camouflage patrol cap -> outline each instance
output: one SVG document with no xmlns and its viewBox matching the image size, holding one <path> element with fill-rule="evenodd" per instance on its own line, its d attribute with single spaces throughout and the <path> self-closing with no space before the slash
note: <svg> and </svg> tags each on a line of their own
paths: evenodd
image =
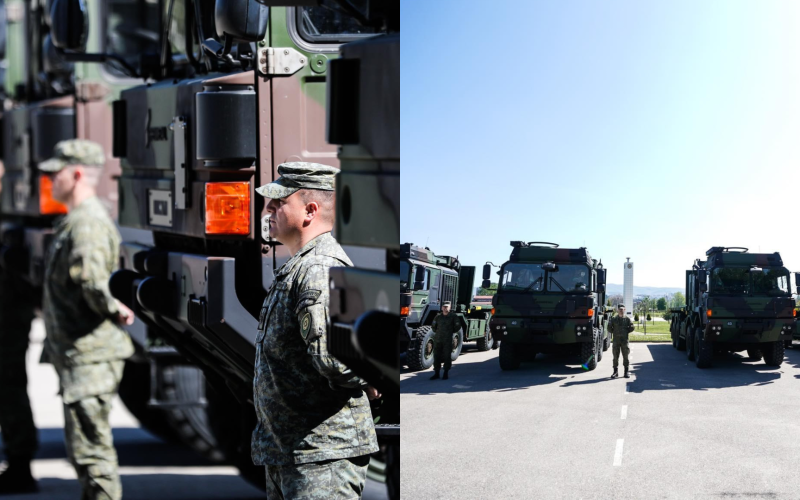
<svg viewBox="0 0 800 500">
<path fill-rule="evenodd" d="M 451 302 L 449 301 L 445 301 L 442 305 L 442 307 L 451 307 Z"/>
<path fill-rule="evenodd" d="M 71 139 L 58 142 L 54 149 L 53 157 L 39 164 L 39 170 L 46 172 L 58 172 L 68 165 L 103 166 L 105 162 L 105 155 L 102 146 L 96 142 L 80 139 Z"/>
<path fill-rule="evenodd" d="M 624 309 L 625 307 L 625 305 L 623 304 L 618 304 L 618 309 Z"/>
<path fill-rule="evenodd" d="M 277 180 L 256 189 L 257 193 L 267 198 L 278 199 L 287 197 L 301 189 L 310 189 L 328 191 L 334 191 L 335 176 L 340 171 L 332 166 L 308 162 L 287 162 L 279 165 L 277 171 L 280 176 Z"/>
</svg>

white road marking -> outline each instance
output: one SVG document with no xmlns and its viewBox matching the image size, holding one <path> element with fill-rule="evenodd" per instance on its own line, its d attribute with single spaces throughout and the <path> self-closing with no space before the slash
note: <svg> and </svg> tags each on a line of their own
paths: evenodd
<svg viewBox="0 0 800 500">
<path fill-rule="evenodd" d="M 621 419 L 624 420 L 628 417 L 627 416 L 628 405 L 623 405 L 621 409 Z"/>
<path fill-rule="evenodd" d="M 462 389 L 466 389 L 471 388 L 471 386 L 467 386 L 461 385 L 455 384 L 457 385 L 453 385 L 453 388 Z"/>
<path fill-rule="evenodd" d="M 677 387 L 673 384 L 661 384 L 661 386 L 666 387 Z"/>
<path fill-rule="evenodd" d="M 613 466 L 621 466 L 622 462 L 622 458 L 623 448 L 624 439 L 618 439 L 616 443 L 616 448 L 614 458 Z"/>
</svg>

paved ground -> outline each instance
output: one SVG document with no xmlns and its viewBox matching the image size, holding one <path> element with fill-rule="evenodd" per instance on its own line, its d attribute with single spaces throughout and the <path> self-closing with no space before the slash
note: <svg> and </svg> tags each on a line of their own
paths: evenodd
<svg viewBox="0 0 800 500">
<path fill-rule="evenodd" d="M 401 374 L 402 436 L 402 497 L 418 499 L 515 498 L 749 498 L 800 498 L 800 348 L 787 350 L 784 366 L 775 369 L 733 353 L 717 358 L 713 369 L 699 370 L 669 344 L 637 343 L 631 345 L 632 379 L 611 380 L 611 350 L 606 352 L 596 371 L 586 372 L 570 357 L 542 356 L 513 372 L 501 372 L 495 351 L 466 353 L 456 361 L 449 381 L 428 381 L 431 371 Z"/>
<path fill-rule="evenodd" d="M 195 455 L 181 446 L 163 442 L 144 431 L 118 398 L 114 402 L 110 419 L 114 430 L 114 441 L 119 455 L 124 499 L 129 500 L 168 499 L 172 500 L 263 499 L 265 494 L 239 477 L 237 468 L 215 465 Z M 35 495 L 3 496 L 2 499 L 37 500 L 71 500 L 80 498 L 80 490 L 74 470 L 67 461 L 63 441 L 63 414 L 60 400 L 57 396 L 58 386 L 57 377 L 51 365 L 38 364 L 43 334 L 42 322 L 35 319 L 32 334 L 33 342 L 28 354 L 29 392 L 37 425 L 40 430 L 40 450 L 33 464 L 34 475 L 39 479 L 40 493 Z M 386 499 L 385 485 L 369 480 L 364 499 Z"/>
</svg>

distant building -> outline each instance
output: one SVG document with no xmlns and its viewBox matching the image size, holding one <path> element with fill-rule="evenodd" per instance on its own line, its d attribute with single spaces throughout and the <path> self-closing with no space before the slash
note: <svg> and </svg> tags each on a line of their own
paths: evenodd
<svg viewBox="0 0 800 500">
<path fill-rule="evenodd" d="M 624 272 L 623 295 L 623 303 L 626 309 L 626 313 L 629 315 L 633 315 L 633 264 L 628 256 L 626 263 L 624 263 Z"/>
</svg>

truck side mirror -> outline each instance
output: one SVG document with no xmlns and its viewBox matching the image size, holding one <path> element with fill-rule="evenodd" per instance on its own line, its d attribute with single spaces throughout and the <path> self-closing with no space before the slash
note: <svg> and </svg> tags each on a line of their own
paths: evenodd
<svg viewBox="0 0 800 500">
<path fill-rule="evenodd" d="M 215 22 L 217 34 L 222 40 L 227 37 L 248 42 L 257 42 L 263 39 L 266 34 L 269 16 L 269 7 L 259 0 L 216 0 L 215 7 Z"/>
<path fill-rule="evenodd" d="M 603 283 L 599 283 L 597 286 L 597 292 L 600 293 L 605 293 L 606 289 L 606 285 Z"/>
<path fill-rule="evenodd" d="M 795 281 L 796 291 L 797 294 L 800 295 L 800 273 L 794 273 L 795 277 Z"/>
<path fill-rule="evenodd" d="M 704 282 L 700 282 L 699 285 L 699 289 L 700 293 L 704 293 L 707 292 L 707 284 Z"/>
<path fill-rule="evenodd" d="M 597 275 L 598 291 L 600 291 L 599 288 L 600 285 L 605 285 L 606 283 L 606 272 L 608 272 L 604 269 L 602 269 L 597 271 Z M 602 291 L 605 291 L 604 287 Z"/>
<path fill-rule="evenodd" d="M 6 55 L 7 26 L 7 19 L 5 5 L 5 1 L 0 1 L 0 59 L 5 59 Z"/>
<path fill-rule="evenodd" d="M 491 265 L 487 264 L 483 265 L 482 278 L 484 280 L 489 280 L 491 276 Z"/>
<path fill-rule="evenodd" d="M 89 25 L 88 10 L 83 0 L 55 0 L 52 6 L 51 14 L 52 30 L 52 39 L 55 47 L 63 50 L 84 51 L 89 31 Z"/>
<path fill-rule="evenodd" d="M 489 279 L 483 279 L 482 282 L 482 288 L 487 289 L 489 289 L 491 285 L 491 283 Z"/>
</svg>

